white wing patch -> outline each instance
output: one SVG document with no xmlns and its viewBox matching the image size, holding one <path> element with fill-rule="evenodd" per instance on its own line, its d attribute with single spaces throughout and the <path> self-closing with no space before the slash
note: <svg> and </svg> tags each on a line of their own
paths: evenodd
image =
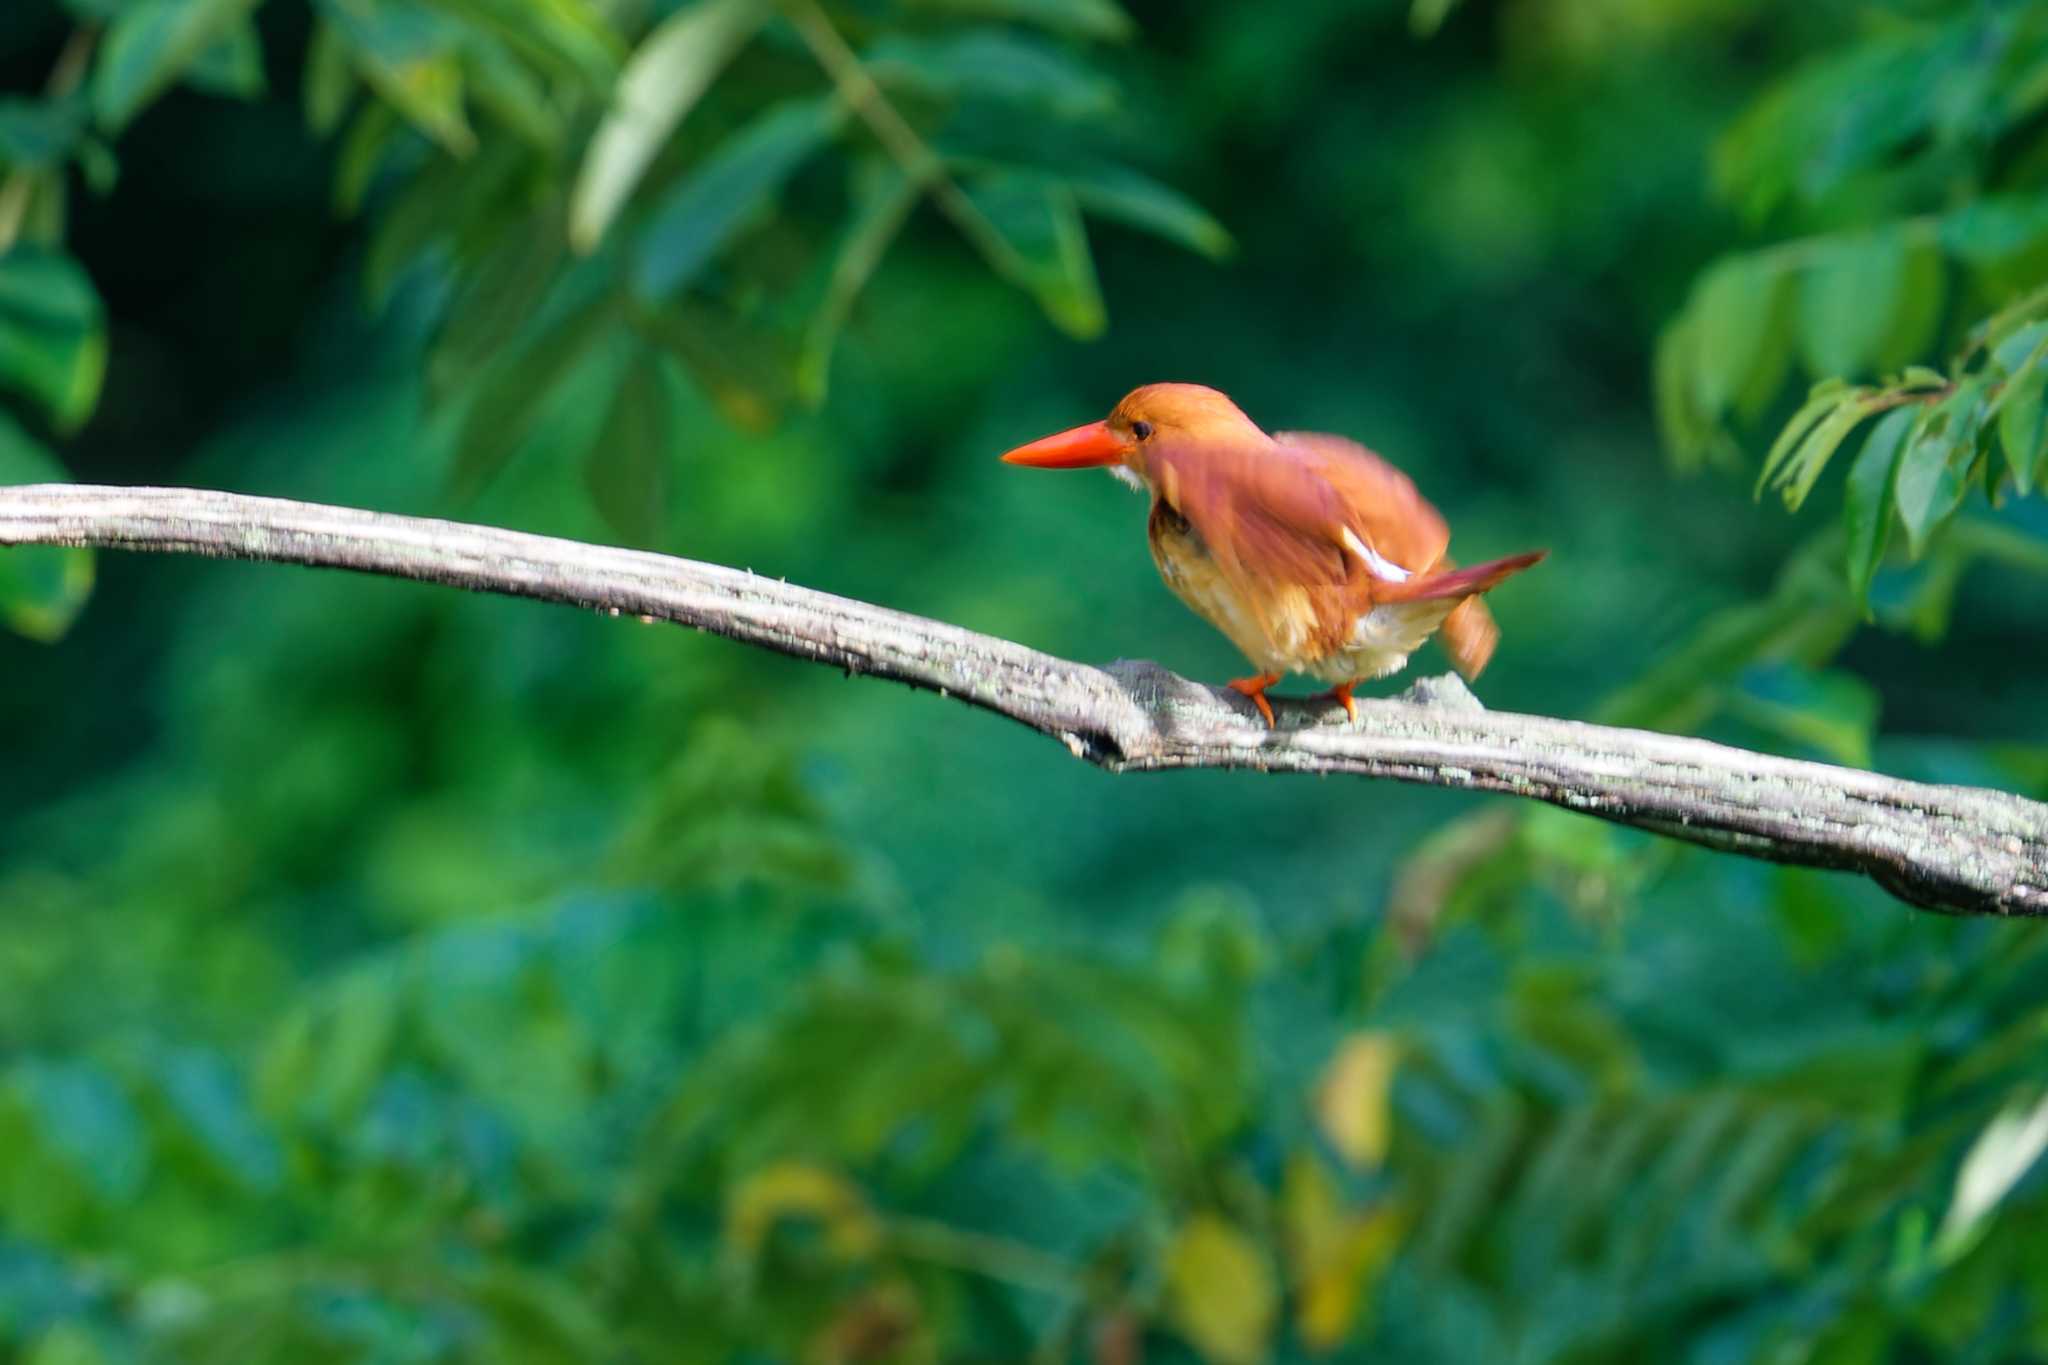
<svg viewBox="0 0 2048 1365">
<path fill-rule="evenodd" d="M 1402 582 L 1414 576 L 1410 571 L 1386 559 L 1361 540 L 1350 527 L 1341 529 L 1344 547 L 1358 557 L 1375 576 L 1390 582 Z"/>
</svg>

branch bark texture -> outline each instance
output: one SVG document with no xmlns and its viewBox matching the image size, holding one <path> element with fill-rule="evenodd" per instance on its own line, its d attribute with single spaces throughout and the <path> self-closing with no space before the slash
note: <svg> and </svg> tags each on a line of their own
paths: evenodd
<svg viewBox="0 0 2048 1365">
<path fill-rule="evenodd" d="M 346 569 L 675 622 L 812 661 L 907 683 L 1002 714 L 1059 741 L 1075 756 L 1116 772 L 1208 767 L 1365 776 L 1523 796 L 1704 846 L 1771 861 L 1860 872 L 1916 906 L 1969 914 L 2048 915 L 2048 806 L 1999 791 L 1907 782 L 1864 771 L 1769 756 L 1695 739 L 1485 710 L 1454 677 L 1424 680 L 1399 699 L 1360 700 L 1356 727 L 1334 706 L 1280 703 L 1281 729 L 1268 731 L 1244 699 L 1139 661 L 1088 666 L 932 620 L 717 565 L 488 527 L 203 490 L 44 485 L 0 488 L 0 545 L 54 544 L 190 554 Z"/>
</svg>

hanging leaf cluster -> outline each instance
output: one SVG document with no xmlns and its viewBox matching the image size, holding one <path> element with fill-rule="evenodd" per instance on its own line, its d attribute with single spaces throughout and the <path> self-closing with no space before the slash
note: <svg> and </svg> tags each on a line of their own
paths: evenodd
<svg viewBox="0 0 2048 1365">
<path fill-rule="evenodd" d="M 76 29 L 41 96 L 0 99 L 0 387 L 34 406 L 56 435 L 77 430 L 96 404 L 107 343 L 95 290 L 64 248 L 69 196 L 114 187 L 121 135 L 172 89 L 247 101 L 266 96 L 283 60 L 256 25 L 265 4 L 309 8 L 312 32 L 294 80 L 311 136 L 334 142 L 336 209 L 375 221 L 362 267 L 371 301 L 381 305 L 409 278 L 442 282 L 425 378 L 430 400 L 460 407 L 451 478 L 458 492 L 479 490 L 548 422 L 571 375 L 598 366 L 611 399 L 578 435 L 591 503 L 620 537 L 645 545 L 662 539 L 676 443 L 692 392 L 742 429 L 762 430 L 795 405 L 824 401 L 833 355 L 861 297 L 921 204 L 930 204 L 995 276 L 1026 292 L 1052 324 L 1077 338 L 1097 335 L 1107 321 L 1090 252 L 1088 219 L 1116 221 L 1215 258 L 1231 250 L 1229 234 L 1195 203 L 1130 165 L 1114 126 L 1124 95 L 1093 55 L 1134 35 L 1116 0 L 925 1 L 881 8 L 815 0 L 697 0 L 647 6 L 559 0 L 73 0 Z M 6 588 L 7 619 L 61 620 L 47 586 L 33 600 Z"/>
<path fill-rule="evenodd" d="M 1770 445 L 1759 480 L 1797 510 L 1840 450 L 1857 449 L 1845 486 L 1846 577 L 1863 601 L 1897 526 L 1913 559 L 1954 519 L 1974 487 L 1994 502 L 2037 488 L 2048 446 L 2040 429 L 2039 319 L 2048 313 L 2048 144 L 2041 141 L 2040 114 L 2048 105 L 2048 5 L 1963 6 L 1943 17 L 1891 16 L 1864 38 L 1798 71 L 1764 96 L 1721 140 L 1714 175 L 1723 195 L 1755 225 L 1793 230 L 1791 241 L 1727 256 L 1707 267 L 1658 342 L 1654 375 L 1660 426 L 1679 465 L 1740 462 L 1737 436 L 1778 413 L 1788 377 L 1803 370 L 1813 388 Z"/>
</svg>

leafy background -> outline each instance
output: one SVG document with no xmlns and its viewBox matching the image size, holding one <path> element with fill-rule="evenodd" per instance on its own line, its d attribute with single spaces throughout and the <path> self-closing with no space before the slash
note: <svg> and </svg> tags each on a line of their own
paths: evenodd
<svg viewBox="0 0 2048 1365">
<path fill-rule="evenodd" d="M 2046 1357 L 2047 940 L 2028 925 L 1937 920 L 1844 879 L 1685 851 L 1573 817 L 1425 790 L 1215 774 L 1112 780 L 988 716 L 679 632 L 344 575 L 41 551 L 1 555 L 0 1351 L 25 1362 L 779 1360 L 2019 1361 Z M 2048 5 L 1647 0 L 1118 5 L 1111 0 L 65 0 L 0 10 L 0 479 L 190 482 L 636 543 L 770 572 L 1090 659 L 1143 654 L 1212 680 L 1238 661 L 1156 584 L 1132 499 L 1100 480 L 1018 474 L 992 455 L 1162 377 L 1216 383 L 1266 423 L 1356 432 L 1413 471 L 1473 556 L 1548 544 L 1555 558 L 1496 594 L 1507 638 L 1480 691 L 1490 705 L 1656 727 L 2047 798 L 2042 413 Z"/>
</svg>

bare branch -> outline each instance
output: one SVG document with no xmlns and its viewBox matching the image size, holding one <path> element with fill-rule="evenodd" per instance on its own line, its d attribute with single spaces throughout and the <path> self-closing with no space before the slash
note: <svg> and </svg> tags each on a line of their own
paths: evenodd
<svg viewBox="0 0 2048 1365">
<path fill-rule="evenodd" d="M 909 683 L 1007 716 L 1060 741 L 1075 755 L 1114 771 L 1208 767 L 1351 774 L 1518 795 L 1743 856 L 1864 873 L 1915 906 L 1973 914 L 2048 915 L 2048 806 L 1997 791 L 1904 782 L 1868 772 L 1758 754 L 1701 740 L 1485 710 L 1453 676 L 1420 682 L 1401 699 L 1361 700 L 1358 726 L 1342 723 L 1339 708 L 1281 703 L 1282 729 L 1269 733 L 1243 699 L 1138 661 L 1091 667 L 953 626 L 715 565 L 480 526 L 201 490 L 41 485 L 0 489 L 0 545 L 57 544 L 182 553 L 347 569 L 671 621 L 813 661 Z"/>
</svg>

